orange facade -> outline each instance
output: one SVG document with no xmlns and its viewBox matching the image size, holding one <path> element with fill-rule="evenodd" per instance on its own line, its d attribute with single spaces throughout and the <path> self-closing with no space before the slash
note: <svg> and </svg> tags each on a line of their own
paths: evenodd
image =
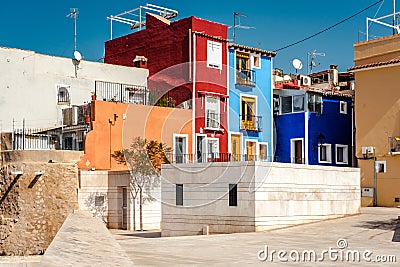
<svg viewBox="0 0 400 267">
<path fill-rule="evenodd" d="M 188 138 L 188 143 L 192 144 L 192 110 L 179 109 L 163 107 L 110 102 L 102 101 L 92 101 L 92 130 L 86 135 L 85 142 L 85 153 L 78 165 L 80 170 L 90 169 L 103 170 L 122 170 L 127 169 L 125 165 L 117 163 L 111 156 L 113 152 L 124 148 L 128 148 L 135 137 L 139 136 L 151 140 L 156 140 L 164 143 L 169 147 L 173 147 L 174 134 L 187 134 Z M 189 153 L 192 153 L 190 145 L 189 148 Z"/>
</svg>

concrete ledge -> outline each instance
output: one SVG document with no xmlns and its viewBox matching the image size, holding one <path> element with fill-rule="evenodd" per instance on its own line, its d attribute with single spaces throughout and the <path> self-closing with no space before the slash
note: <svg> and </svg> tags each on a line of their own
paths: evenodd
<svg viewBox="0 0 400 267">
<path fill-rule="evenodd" d="M 40 266 L 133 266 L 133 264 L 124 251 L 112 236 L 103 223 L 99 219 L 92 217 L 90 213 L 82 211 L 78 211 L 69 215 L 54 239 L 46 251 L 39 265 Z"/>
</svg>

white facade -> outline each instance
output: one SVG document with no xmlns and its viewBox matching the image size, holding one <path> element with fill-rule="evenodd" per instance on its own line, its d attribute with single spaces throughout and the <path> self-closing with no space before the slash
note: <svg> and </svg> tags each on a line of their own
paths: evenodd
<svg viewBox="0 0 400 267">
<path fill-rule="evenodd" d="M 210 233 L 227 233 L 260 231 L 360 213 L 360 173 L 358 168 L 344 168 L 282 163 L 256 162 L 231 162 L 228 163 L 163 165 L 162 174 L 162 218 L 161 222 L 162 236 L 194 235 L 203 234 L 205 228 Z M 229 187 L 237 183 L 237 206 L 231 205 L 230 200 Z M 176 199 L 182 195 L 183 190 L 183 206 L 177 205 Z M 177 194 L 177 183 L 180 189 Z"/>
<path fill-rule="evenodd" d="M 106 222 L 108 227 L 114 229 L 121 229 L 134 230 L 136 224 L 136 230 L 140 230 L 140 214 L 139 195 L 135 200 L 129 190 L 129 186 L 130 176 L 129 171 L 79 171 L 79 178 L 78 202 L 80 210 L 88 210 Z M 152 201 L 145 201 L 143 205 L 143 230 L 160 229 L 161 213 L 161 207 L 160 198 L 161 188 L 159 186 L 151 192 L 151 196 L 155 199 Z M 98 203 L 96 203 L 96 196 L 100 198 Z"/>
<path fill-rule="evenodd" d="M 25 128 L 40 128 L 61 125 L 62 121 L 61 109 L 73 105 L 80 105 L 90 101 L 92 93 L 95 89 L 95 80 L 143 86 L 147 85 L 148 70 L 131 67 L 127 67 L 95 62 L 81 61 L 76 72 L 72 59 L 39 54 L 31 51 L 0 47 L 0 111 L 0 121 L 1 131 L 11 131 L 14 118 L 16 126 L 20 126 L 25 118 Z M 58 104 L 58 89 L 64 87 L 69 93 L 70 101 L 66 104 Z"/>
</svg>

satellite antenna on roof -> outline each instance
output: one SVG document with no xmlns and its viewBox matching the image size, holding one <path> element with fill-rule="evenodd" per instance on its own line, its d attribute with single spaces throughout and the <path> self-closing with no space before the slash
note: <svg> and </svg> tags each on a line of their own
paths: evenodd
<svg viewBox="0 0 400 267">
<path fill-rule="evenodd" d="M 302 69 L 303 65 L 301 61 L 302 60 L 297 59 L 293 59 L 292 64 L 295 69 L 296 69 L 296 73 L 297 75 L 297 71 Z"/>
<path fill-rule="evenodd" d="M 366 41 L 370 40 L 369 39 L 369 26 L 370 28 L 372 22 L 391 28 L 392 28 L 393 35 L 397 33 L 398 34 L 400 34 L 400 25 L 399 25 L 397 20 L 400 14 L 400 12 L 396 12 L 396 0 L 393 0 L 393 13 L 388 15 L 383 16 L 378 18 L 368 18 L 367 16 L 366 25 Z M 392 18 L 392 22 L 387 22 L 388 18 L 389 19 Z"/>
<path fill-rule="evenodd" d="M 68 18 L 74 18 L 74 51 L 77 51 L 77 44 L 76 40 L 77 34 L 77 19 L 79 16 L 79 12 L 78 8 L 70 8 L 70 14 L 67 15 Z"/>
<path fill-rule="evenodd" d="M 235 42 L 236 34 L 236 28 L 247 29 L 255 29 L 255 27 L 241 25 L 240 21 L 240 17 L 247 17 L 246 15 L 236 12 L 234 12 L 234 25 L 232 26 L 233 30 L 233 42 Z"/>
<path fill-rule="evenodd" d="M 82 56 L 80 52 L 78 51 L 74 51 L 74 55 L 73 53 L 74 57 L 74 59 L 78 61 L 81 61 L 82 60 Z"/>
</svg>

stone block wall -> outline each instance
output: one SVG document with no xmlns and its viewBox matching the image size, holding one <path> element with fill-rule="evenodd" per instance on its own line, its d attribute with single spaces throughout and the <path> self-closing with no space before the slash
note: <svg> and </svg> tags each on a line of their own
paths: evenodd
<svg viewBox="0 0 400 267">
<path fill-rule="evenodd" d="M 0 170 L 0 255 L 35 255 L 44 253 L 68 215 L 74 210 L 78 209 L 77 193 L 78 183 L 78 171 L 76 163 L 72 162 L 60 162 L 56 163 L 19 161 L 5 161 L 4 152 L 2 155 L 3 162 Z"/>
</svg>

